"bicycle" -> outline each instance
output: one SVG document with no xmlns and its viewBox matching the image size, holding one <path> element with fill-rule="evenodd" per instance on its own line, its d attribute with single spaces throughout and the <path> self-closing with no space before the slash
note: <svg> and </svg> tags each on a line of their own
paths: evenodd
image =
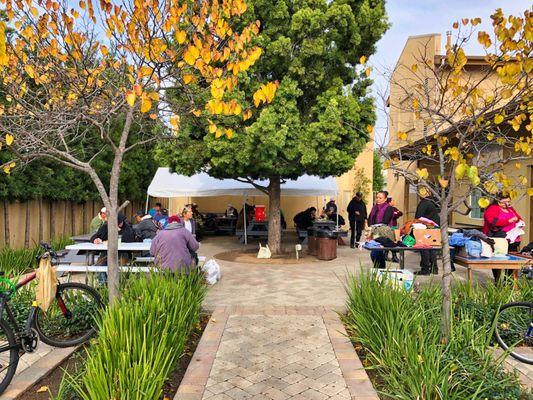
<svg viewBox="0 0 533 400">
<path fill-rule="evenodd" d="M 524 301 L 520 302 L 512 302 L 504 305 L 500 308 L 496 317 L 495 330 L 494 334 L 497 341 L 502 348 L 506 351 L 513 349 L 508 353 L 516 359 L 527 364 L 533 365 L 533 302 Z M 527 267 L 521 273 L 529 279 L 533 279 L 533 267 Z"/>
<path fill-rule="evenodd" d="M 85 343 L 96 331 L 96 317 L 103 306 L 100 296 L 96 290 L 85 284 L 73 282 L 57 284 L 55 299 L 45 313 L 37 306 L 37 302 L 33 301 L 24 327 L 20 328 L 13 312 L 9 306 L 9 302 L 20 288 L 28 284 L 36 278 L 36 271 L 25 276 L 19 283 L 15 284 L 8 279 L 0 277 L 0 281 L 8 288 L 0 293 L 0 394 L 4 392 L 15 374 L 20 357 L 25 353 L 31 353 L 37 348 L 39 339 L 49 345 L 57 347 L 69 347 Z M 54 251 L 48 244 L 40 243 L 46 252 L 38 258 L 49 258 L 53 264 L 62 256 Z"/>
</svg>

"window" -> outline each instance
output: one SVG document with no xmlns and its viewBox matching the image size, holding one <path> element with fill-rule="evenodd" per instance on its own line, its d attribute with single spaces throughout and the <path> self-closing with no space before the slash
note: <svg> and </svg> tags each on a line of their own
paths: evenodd
<svg viewBox="0 0 533 400">
<path fill-rule="evenodd" d="M 470 207 L 471 205 L 470 217 L 474 219 L 483 219 L 484 209 L 480 208 L 478 201 L 482 196 L 482 192 L 478 189 L 474 189 L 470 196 Z"/>
</svg>

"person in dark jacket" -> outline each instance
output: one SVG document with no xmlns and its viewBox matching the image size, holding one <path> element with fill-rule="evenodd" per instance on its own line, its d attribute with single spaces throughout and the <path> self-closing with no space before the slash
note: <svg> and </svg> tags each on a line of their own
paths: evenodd
<svg viewBox="0 0 533 400">
<path fill-rule="evenodd" d="M 126 243 L 131 242 L 135 242 L 135 234 L 133 229 L 131 225 L 127 220 L 124 214 L 118 212 L 117 220 L 119 231 L 119 235 L 121 235 L 121 241 Z M 91 236 L 90 242 L 97 244 L 104 242 L 108 240 L 108 220 L 100 227 L 96 233 Z"/>
<path fill-rule="evenodd" d="M 161 228 L 158 222 L 157 222 L 148 214 L 145 215 L 143 211 L 137 211 L 135 216 L 136 224 L 132 226 L 137 237 L 143 240 L 146 239 L 153 239 Z"/>
<path fill-rule="evenodd" d="M 419 195 L 421 196 L 421 200 L 418 205 L 415 214 L 415 219 L 422 218 L 426 218 L 434 222 L 438 225 L 440 225 L 440 209 L 438 208 L 436 200 L 431 197 L 427 189 L 421 188 L 419 191 Z M 420 264 L 421 270 L 414 273 L 418 275 L 423 275 L 438 274 L 438 268 L 436 256 L 436 252 L 431 250 L 420 250 L 421 261 Z"/>
<path fill-rule="evenodd" d="M 309 208 L 299 213 L 294 216 L 293 221 L 297 229 L 301 230 L 305 230 L 313 225 L 313 221 L 315 220 L 316 216 L 316 211 L 317 211 L 315 207 L 309 207 Z"/>
<path fill-rule="evenodd" d="M 323 216 L 329 220 L 334 222 L 338 222 L 338 225 L 341 226 L 345 225 L 345 221 L 343 217 L 342 216 L 337 214 L 335 209 L 332 207 L 325 209 Z"/>
<path fill-rule="evenodd" d="M 123 213 L 118 213 L 117 220 L 118 227 L 122 242 L 128 243 L 135 242 L 136 240 L 134 231 L 131 225 Z M 107 220 L 90 239 L 90 243 L 99 244 L 108 241 L 108 226 L 109 220 Z M 131 256 L 130 252 L 119 251 L 119 261 L 121 265 L 125 265 L 130 260 Z M 107 265 L 107 253 L 105 252 L 100 254 L 96 265 Z M 104 284 L 107 280 L 107 274 L 104 272 L 99 272 L 99 281 Z"/>
<path fill-rule="evenodd" d="M 366 205 L 363 200 L 363 195 L 361 192 L 357 192 L 348 205 L 347 210 L 349 219 L 351 234 L 350 240 L 350 244 L 351 248 L 355 248 L 355 242 L 359 242 L 363 230 L 367 219 L 367 210 Z"/>
<path fill-rule="evenodd" d="M 325 209 L 326 210 L 333 208 L 335 214 L 336 213 L 338 212 L 336 203 L 335 198 L 330 198 L 330 201 L 326 204 Z"/>
</svg>

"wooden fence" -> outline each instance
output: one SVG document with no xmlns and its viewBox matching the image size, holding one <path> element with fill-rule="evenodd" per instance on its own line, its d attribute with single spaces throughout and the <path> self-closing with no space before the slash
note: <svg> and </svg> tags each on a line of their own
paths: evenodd
<svg viewBox="0 0 533 400">
<path fill-rule="evenodd" d="M 62 236 L 70 236 L 79 234 L 88 233 L 90 222 L 102 207 L 101 202 L 91 201 L 80 203 L 68 201 L 33 200 L 25 202 L 10 202 L 6 200 L 3 203 L 3 210 L 0 214 L 0 248 L 8 245 L 14 248 L 30 247 L 43 240 L 47 241 Z M 123 212 L 129 220 L 137 210 L 144 209 L 145 204 L 141 202 L 131 202 Z M 151 198 L 150 205 L 159 200 Z"/>
</svg>

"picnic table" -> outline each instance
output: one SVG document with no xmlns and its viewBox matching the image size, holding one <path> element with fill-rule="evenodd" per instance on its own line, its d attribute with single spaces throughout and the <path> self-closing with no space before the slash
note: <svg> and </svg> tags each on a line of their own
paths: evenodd
<svg viewBox="0 0 533 400">
<path fill-rule="evenodd" d="M 370 247 L 362 246 L 363 249 L 371 251 L 373 250 L 382 251 L 397 251 L 399 254 L 399 268 L 403 271 L 405 264 L 405 252 L 407 251 L 418 252 L 424 250 L 434 251 L 438 252 L 442 252 L 442 246 L 420 247 L 407 247 L 403 246 L 389 247 Z"/>
<path fill-rule="evenodd" d="M 268 238 L 268 221 L 258 221 L 252 220 L 248 225 L 246 231 L 246 236 L 256 238 Z M 241 243 L 245 243 L 245 230 L 243 229 L 241 230 L 236 230 L 236 235 L 238 236 Z"/>
<path fill-rule="evenodd" d="M 87 234 L 77 235 L 71 237 L 70 239 L 74 241 L 76 243 L 86 242 L 90 242 L 90 238 L 92 237 L 92 234 L 90 233 Z"/>
<path fill-rule="evenodd" d="M 214 218 L 215 220 L 217 231 L 227 233 L 233 234 L 235 231 L 236 223 L 238 218 L 236 217 L 235 217 L 218 216 Z"/>
<path fill-rule="evenodd" d="M 70 245 L 66 245 L 67 250 L 83 251 L 86 255 L 86 262 L 87 266 L 93 266 L 95 263 L 95 257 L 98 253 L 107 251 L 107 242 L 96 244 L 89 242 L 81 242 Z M 151 242 L 133 242 L 129 243 L 119 242 L 118 247 L 118 251 L 139 252 L 145 252 L 150 250 Z"/>
<path fill-rule="evenodd" d="M 515 288 L 518 277 L 518 272 L 533 261 L 525 257 L 519 256 L 513 254 L 509 254 L 505 256 L 488 258 L 484 257 L 473 257 L 461 255 L 455 255 L 454 262 L 467 268 L 468 272 L 468 280 L 471 287 L 472 283 L 472 269 L 499 269 L 503 270 L 507 269 L 511 269 L 515 283 Z"/>
</svg>

